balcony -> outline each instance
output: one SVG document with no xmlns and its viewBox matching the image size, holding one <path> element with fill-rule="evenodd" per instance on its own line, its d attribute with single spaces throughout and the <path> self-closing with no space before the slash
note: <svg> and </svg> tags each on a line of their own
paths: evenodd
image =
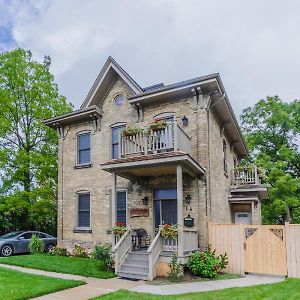
<svg viewBox="0 0 300 300">
<path fill-rule="evenodd" d="M 261 184 L 256 166 L 252 166 L 248 167 L 239 167 L 234 169 L 233 172 L 232 181 L 232 185 L 236 187 L 238 186 L 257 185 L 261 185 Z"/>
<path fill-rule="evenodd" d="M 256 200 L 261 199 L 267 199 L 268 197 L 267 189 L 261 184 L 259 173 L 257 167 L 254 165 L 247 167 L 239 167 L 234 169 L 232 174 L 231 187 L 231 196 L 229 200 L 233 203 L 236 202 L 243 201 L 241 202 L 247 201 L 251 198 Z"/>
<path fill-rule="evenodd" d="M 140 132 L 132 136 L 128 136 L 120 135 L 120 154 L 121 158 L 126 158 L 141 155 L 145 155 L 156 154 L 166 152 L 176 151 L 180 151 L 185 153 L 191 155 L 191 139 L 180 126 L 176 123 L 172 122 L 173 123 L 168 123 L 166 127 L 162 130 L 156 131 L 151 131 L 150 133 Z"/>
<path fill-rule="evenodd" d="M 153 131 L 142 130 L 134 135 L 127 136 L 123 134 L 120 135 L 119 148 L 120 158 L 111 160 L 101 164 L 101 168 L 106 171 L 131 180 L 139 180 L 143 177 L 155 177 L 170 174 L 176 174 L 177 165 L 181 165 L 183 172 L 188 174 L 193 177 L 203 175 L 205 171 L 191 156 L 191 139 L 177 123 L 173 122 L 167 124 L 163 130 Z"/>
</svg>

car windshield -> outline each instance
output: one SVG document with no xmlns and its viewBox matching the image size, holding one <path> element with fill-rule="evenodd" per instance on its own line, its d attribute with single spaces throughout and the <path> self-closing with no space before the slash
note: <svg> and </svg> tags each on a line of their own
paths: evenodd
<svg viewBox="0 0 300 300">
<path fill-rule="evenodd" d="M 6 234 L 0 237 L 2 239 L 7 239 L 14 238 L 21 234 L 23 232 L 21 231 L 17 231 L 19 232 L 14 232 Z"/>
</svg>

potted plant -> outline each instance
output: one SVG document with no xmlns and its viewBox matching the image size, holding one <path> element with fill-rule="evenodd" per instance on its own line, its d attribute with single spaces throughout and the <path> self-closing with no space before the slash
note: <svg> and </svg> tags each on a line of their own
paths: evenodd
<svg viewBox="0 0 300 300">
<path fill-rule="evenodd" d="M 126 228 L 124 223 L 122 222 L 116 222 L 114 228 L 113 226 L 112 231 L 115 235 L 116 236 L 121 237 L 127 230 L 127 228 Z"/>
<path fill-rule="evenodd" d="M 165 239 L 173 239 L 173 240 L 177 239 L 178 235 L 178 229 L 177 225 L 165 224 L 162 226 L 161 233 L 162 237 Z"/>
<path fill-rule="evenodd" d="M 165 129 L 167 125 L 167 122 L 163 119 L 155 119 L 154 121 L 149 124 L 149 126 L 150 130 L 155 131 L 160 131 Z"/>
<path fill-rule="evenodd" d="M 127 128 L 122 131 L 122 135 L 127 137 L 132 136 L 134 136 L 138 134 L 139 133 L 143 132 L 143 129 L 140 128 L 136 126 L 128 126 Z"/>
</svg>

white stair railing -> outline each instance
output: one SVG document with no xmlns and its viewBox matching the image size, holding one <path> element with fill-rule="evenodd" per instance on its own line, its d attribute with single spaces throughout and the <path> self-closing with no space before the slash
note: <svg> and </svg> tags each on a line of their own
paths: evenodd
<svg viewBox="0 0 300 300">
<path fill-rule="evenodd" d="M 130 251 L 132 242 L 131 241 L 131 236 L 129 227 L 125 233 L 124 233 L 115 246 L 112 247 L 111 252 L 114 256 L 115 264 L 115 273 L 117 273 L 120 269 L 123 262 L 128 252 Z"/>
<path fill-rule="evenodd" d="M 159 230 L 151 244 L 147 251 L 147 252 L 149 255 L 149 274 L 148 279 L 152 281 L 155 276 L 155 270 L 156 264 L 158 260 L 160 254 L 163 248 L 163 243 L 161 235 L 161 228 L 159 228 Z"/>
</svg>

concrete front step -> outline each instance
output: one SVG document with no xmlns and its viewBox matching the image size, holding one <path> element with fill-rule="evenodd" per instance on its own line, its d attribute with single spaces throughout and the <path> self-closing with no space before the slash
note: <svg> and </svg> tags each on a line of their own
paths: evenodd
<svg viewBox="0 0 300 300">
<path fill-rule="evenodd" d="M 147 280 L 148 280 L 148 273 L 135 273 L 125 272 L 119 271 L 117 274 L 119 277 L 132 279 Z"/>
<path fill-rule="evenodd" d="M 144 266 L 134 265 L 122 264 L 120 271 L 123 272 L 123 271 L 126 272 L 132 272 L 130 273 L 135 274 L 136 272 L 147 273 L 148 275 L 149 271 L 149 268 Z"/>
<path fill-rule="evenodd" d="M 147 280 L 148 279 L 149 269 L 149 254 L 145 252 L 129 252 L 121 266 L 121 267 L 117 274 L 120 277 L 135 279 Z"/>
<path fill-rule="evenodd" d="M 149 261 L 147 260 L 140 260 L 136 259 L 126 258 L 124 262 L 124 264 L 129 265 L 136 265 L 146 267 L 150 266 L 149 265 Z"/>
</svg>

